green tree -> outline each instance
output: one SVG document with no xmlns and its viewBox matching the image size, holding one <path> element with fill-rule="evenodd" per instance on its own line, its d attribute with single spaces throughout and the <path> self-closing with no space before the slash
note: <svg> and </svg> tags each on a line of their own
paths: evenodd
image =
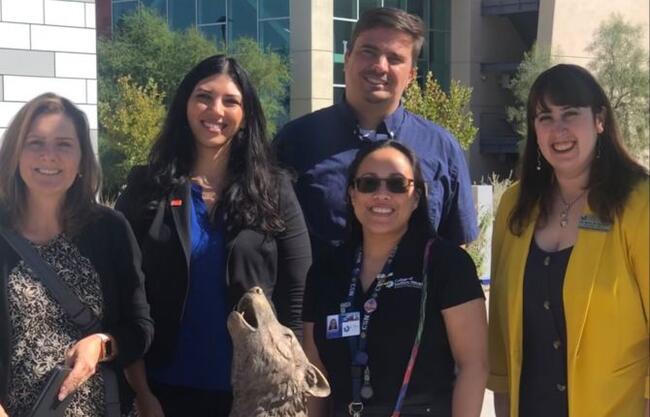
<svg viewBox="0 0 650 417">
<path fill-rule="evenodd" d="M 128 75 L 117 79 L 115 100 L 113 105 L 106 102 L 100 102 L 98 108 L 99 117 L 103 122 L 102 141 L 100 141 L 100 155 L 104 168 L 104 196 L 108 197 L 116 195 L 126 175 L 133 166 L 146 163 L 149 150 L 152 142 L 159 132 L 165 116 L 165 108 L 163 102 L 164 94 L 159 91 L 157 85 L 150 79 L 145 86 L 138 86 Z"/>
<path fill-rule="evenodd" d="M 448 95 L 433 76 L 431 72 L 428 72 L 423 89 L 417 82 L 412 82 L 405 92 L 403 102 L 406 109 L 438 124 L 450 131 L 456 138 L 463 149 L 467 150 L 475 138 L 478 130 L 474 125 L 472 112 L 467 109 L 471 98 L 472 88 L 461 85 L 458 81 L 452 81 Z"/>
<path fill-rule="evenodd" d="M 514 105 L 506 107 L 506 118 L 513 126 L 515 131 L 519 136 L 521 140 L 526 138 L 527 121 L 526 110 L 528 97 L 531 86 L 540 73 L 552 66 L 552 61 L 550 51 L 544 48 L 534 45 L 529 52 L 524 53 L 524 58 L 518 67 L 517 71 L 510 81 L 508 88 L 513 95 L 514 101 Z"/>
<path fill-rule="evenodd" d="M 643 30 L 641 26 L 635 26 L 624 21 L 620 15 L 614 14 L 599 26 L 594 35 L 593 40 L 587 50 L 594 56 L 589 64 L 591 69 L 595 74 L 610 100 L 628 147 L 634 154 L 638 155 L 647 150 L 649 142 L 650 92 L 648 61 L 648 53 L 643 46 Z"/>
</svg>

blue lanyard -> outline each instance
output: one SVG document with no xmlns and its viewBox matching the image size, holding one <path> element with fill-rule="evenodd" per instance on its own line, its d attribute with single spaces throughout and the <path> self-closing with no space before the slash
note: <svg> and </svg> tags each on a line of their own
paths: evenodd
<svg viewBox="0 0 650 417">
<path fill-rule="evenodd" d="M 351 364 L 352 386 L 352 404 L 357 404 L 362 407 L 362 398 L 367 400 L 372 397 L 373 393 L 370 383 L 370 374 L 368 366 L 367 341 L 367 332 L 371 317 L 377 306 L 377 298 L 386 281 L 392 274 L 390 271 L 392 263 L 397 247 L 396 245 L 389 255 L 380 274 L 377 275 L 375 285 L 370 296 L 366 301 L 363 306 L 362 316 L 359 336 L 349 338 L 349 343 L 352 360 Z M 363 253 L 360 247 L 357 251 L 354 265 L 351 276 L 351 281 L 348 293 L 347 301 L 341 308 L 341 313 L 345 313 L 347 309 L 352 307 L 354 303 L 354 299 L 359 283 L 363 257 Z"/>
</svg>

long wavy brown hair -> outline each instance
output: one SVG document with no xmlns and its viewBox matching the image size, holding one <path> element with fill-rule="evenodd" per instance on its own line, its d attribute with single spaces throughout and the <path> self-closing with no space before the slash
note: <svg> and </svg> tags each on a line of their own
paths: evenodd
<svg viewBox="0 0 650 417">
<path fill-rule="evenodd" d="M 22 222 L 27 202 L 27 188 L 19 172 L 19 162 L 26 138 L 31 127 L 36 118 L 45 114 L 64 114 L 73 122 L 80 145 L 81 157 L 79 168 L 79 176 L 67 191 L 60 219 L 63 231 L 69 236 L 73 236 L 90 220 L 97 205 L 96 199 L 101 183 L 100 169 L 92 147 L 87 119 L 83 112 L 67 99 L 52 93 L 45 93 L 31 100 L 20 109 L 5 132 L 0 150 L 0 220 L 5 226 L 14 227 Z"/>
<path fill-rule="evenodd" d="M 647 170 L 633 159 L 626 149 L 610 102 L 601 86 L 587 70 L 577 65 L 559 64 L 541 73 L 532 85 L 527 104 L 527 140 L 521 164 L 520 187 L 518 198 L 509 218 L 509 229 L 516 235 L 520 235 L 532 219 L 532 211 L 539 202 L 540 209 L 538 221 L 542 226 L 547 220 L 550 212 L 555 184 L 555 175 L 552 167 L 540 156 L 541 170 L 537 171 L 537 137 L 534 126 L 534 120 L 539 108 L 547 110 L 549 103 L 559 106 L 590 107 L 594 116 L 602 115 L 605 130 L 597 138 L 597 157 L 592 160 L 587 188 L 589 189 L 588 204 L 601 221 L 610 223 L 623 209 L 626 201 L 636 184 L 649 177 Z"/>
</svg>

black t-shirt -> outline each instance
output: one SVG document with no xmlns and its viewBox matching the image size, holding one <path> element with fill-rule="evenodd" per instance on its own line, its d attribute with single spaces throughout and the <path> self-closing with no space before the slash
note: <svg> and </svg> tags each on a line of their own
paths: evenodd
<svg viewBox="0 0 650 417">
<path fill-rule="evenodd" d="M 484 296 L 472 260 L 465 251 L 441 239 L 436 239 L 431 248 L 426 319 L 419 353 L 406 397 L 402 415 L 411 411 L 423 415 L 450 416 L 452 391 L 455 378 L 454 365 L 441 310 Z M 384 285 L 377 296 L 377 308 L 372 315 L 369 323 L 367 349 L 371 379 L 374 396 L 365 402 L 365 407 L 382 409 L 382 414 L 389 415 L 396 401 L 414 342 L 420 315 L 420 307 L 422 267 L 426 238 L 409 231 L 402 239 L 395 254 L 392 267 L 394 285 Z M 326 316 L 340 313 L 341 303 L 347 301 L 356 248 L 342 246 L 313 265 L 308 275 L 303 310 L 303 321 L 314 323 L 314 338 L 320 355 L 328 374 L 335 410 L 346 408 L 352 397 L 351 358 L 348 338 L 326 339 Z M 352 311 L 362 311 L 362 305 L 372 292 L 374 284 L 364 294 L 358 285 Z"/>
</svg>

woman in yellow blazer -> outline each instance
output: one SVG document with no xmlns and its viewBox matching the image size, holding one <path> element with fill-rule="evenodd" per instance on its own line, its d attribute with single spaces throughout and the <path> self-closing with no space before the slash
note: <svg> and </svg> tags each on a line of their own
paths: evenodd
<svg viewBox="0 0 650 417">
<path fill-rule="evenodd" d="M 648 379 L 650 294 L 649 255 L 649 183 L 647 170 L 635 162 L 625 150 L 607 97 L 593 77 L 580 66 L 558 65 L 542 73 L 532 86 L 528 102 L 528 139 L 524 153 L 520 181 L 506 191 L 500 202 L 494 227 L 489 320 L 490 375 L 488 385 L 495 393 L 495 410 L 498 417 L 640 417 L 648 414 L 649 383 Z"/>
</svg>

